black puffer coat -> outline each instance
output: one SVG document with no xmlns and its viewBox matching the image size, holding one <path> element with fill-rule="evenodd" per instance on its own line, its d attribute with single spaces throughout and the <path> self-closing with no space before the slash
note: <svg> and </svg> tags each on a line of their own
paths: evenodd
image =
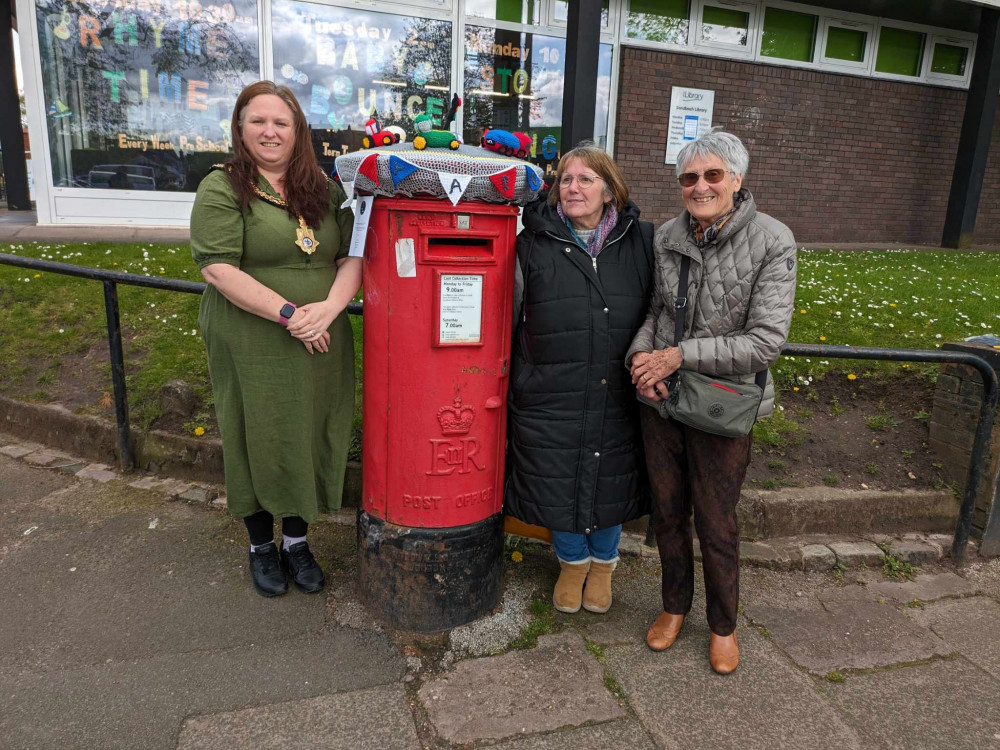
<svg viewBox="0 0 1000 750">
<path fill-rule="evenodd" d="M 541 199 L 524 208 L 524 228 L 517 238 L 517 257 L 524 280 L 523 311 L 514 335 L 509 398 L 509 437 L 506 512 L 523 521 L 560 531 L 584 533 L 622 523 L 648 513 L 648 491 L 635 391 L 623 359 L 646 314 L 652 278 L 652 224 L 639 221 L 639 210 L 631 202 L 623 211 L 595 261 L 576 241 L 554 208 Z"/>
</svg>

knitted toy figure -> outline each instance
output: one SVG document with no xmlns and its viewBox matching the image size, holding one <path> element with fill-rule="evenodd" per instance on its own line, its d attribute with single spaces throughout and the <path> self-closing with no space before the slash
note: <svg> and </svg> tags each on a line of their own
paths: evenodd
<svg viewBox="0 0 1000 750">
<path fill-rule="evenodd" d="M 383 130 L 376 119 L 369 119 L 365 124 L 365 130 L 366 134 L 362 140 L 362 145 L 364 149 L 372 148 L 376 146 L 387 146 L 399 142 L 399 135 L 388 130 Z"/>
<path fill-rule="evenodd" d="M 413 140 L 413 145 L 416 150 L 423 150 L 428 147 L 437 148 L 447 147 L 454 151 L 461 145 L 451 131 L 433 129 L 433 119 L 428 113 L 414 117 L 414 124 L 417 134 Z"/>
<path fill-rule="evenodd" d="M 528 158 L 532 142 L 531 137 L 523 133 L 517 132 L 512 133 L 508 131 L 494 128 L 485 131 L 481 141 L 481 146 L 506 156 L 515 156 L 522 159 Z"/>
</svg>

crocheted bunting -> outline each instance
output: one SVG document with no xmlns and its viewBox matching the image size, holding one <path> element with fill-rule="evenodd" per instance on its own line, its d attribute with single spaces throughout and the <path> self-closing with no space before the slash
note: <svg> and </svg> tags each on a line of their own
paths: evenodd
<svg viewBox="0 0 1000 750">
<path fill-rule="evenodd" d="M 389 155 L 389 168 L 390 174 L 394 188 L 404 179 L 417 171 L 418 167 L 394 155 Z"/>
<path fill-rule="evenodd" d="M 514 167 L 496 174 L 490 175 L 489 179 L 497 189 L 499 193 L 508 199 L 512 199 L 514 195 L 514 189 L 516 177 L 516 168 Z"/>
<path fill-rule="evenodd" d="M 379 185 L 378 166 L 378 159 L 376 154 L 372 154 L 363 160 L 358 168 L 358 173 L 366 177 L 377 186 Z"/>
</svg>

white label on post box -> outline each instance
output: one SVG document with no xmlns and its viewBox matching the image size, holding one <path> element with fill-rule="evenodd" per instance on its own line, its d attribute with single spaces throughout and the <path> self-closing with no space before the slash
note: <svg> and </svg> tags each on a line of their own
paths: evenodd
<svg viewBox="0 0 1000 750">
<path fill-rule="evenodd" d="M 439 343 L 455 343 L 476 344 L 481 342 L 481 332 L 483 279 L 483 275 L 460 275 L 446 274 L 441 276 L 440 298 Z"/>
<path fill-rule="evenodd" d="M 414 240 L 411 238 L 403 238 L 396 241 L 395 246 L 397 273 L 398 277 L 404 277 L 415 278 L 416 274 L 415 251 Z"/>
<path fill-rule="evenodd" d="M 354 227 L 349 252 L 349 257 L 363 257 L 367 234 L 374 196 L 364 196 L 359 198 L 356 202 Z"/>
</svg>

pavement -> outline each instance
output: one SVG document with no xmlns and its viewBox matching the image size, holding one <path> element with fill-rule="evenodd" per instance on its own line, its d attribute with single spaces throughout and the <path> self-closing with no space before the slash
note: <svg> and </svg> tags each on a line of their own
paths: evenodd
<svg viewBox="0 0 1000 750">
<path fill-rule="evenodd" d="M 615 575 L 615 602 L 607 615 L 557 613 L 548 605 L 558 568 L 548 546 L 523 542 L 508 550 L 503 599 L 491 616 L 437 635 L 419 636 L 386 630 L 361 606 L 355 590 L 354 512 L 338 513 L 312 526 L 310 542 L 329 577 L 325 592 L 262 599 L 248 581 L 245 533 L 212 488 L 149 475 L 125 474 L 0 434 L 0 748 L 131 749 L 306 748 L 450 749 L 637 748 L 1000 748 L 1000 562 L 970 554 L 960 568 L 946 558 L 947 539 L 927 535 L 892 538 L 900 555 L 917 549 L 922 556 L 912 581 L 888 579 L 879 561 L 837 546 L 866 544 L 863 539 L 803 539 L 842 558 L 832 568 L 777 570 L 761 565 L 743 567 L 739 633 L 743 663 L 731 677 L 716 676 L 707 663 L 708 637 L 700 572 L 692 614 L 672 649 L 656 654 L 643 645 L 644 632 L 659 610 L 659 565 L 654 552 L 629 546 Z"/>
</svg>

